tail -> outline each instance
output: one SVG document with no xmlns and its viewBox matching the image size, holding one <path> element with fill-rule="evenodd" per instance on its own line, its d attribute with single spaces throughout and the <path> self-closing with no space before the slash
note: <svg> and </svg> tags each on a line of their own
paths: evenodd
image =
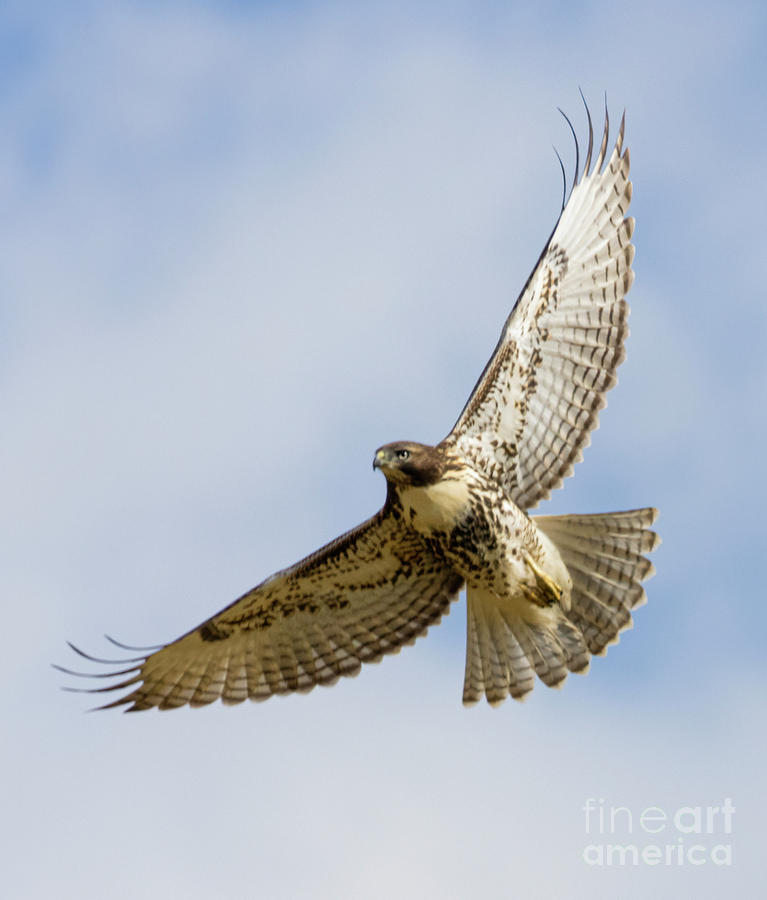
<svg viewBox="0 0 767 900">
<path fill-rule="evenodd" d="M 533 522 L 555 545 L 573 580 L 569 610 L 558 604 L 545 608 L 518 602 L 503 604 L 493 595 L 473 589 L 467 591 L 468 622 L 466 667 L 463 704 L 476 703 L 484 693 L 490 705 L 497 705 L 509 695 L 520 700 L 534 687 L 534 671 L 548 686 L 561 686 L 569 671 L 587 672 L 591 655 L 604 655 L 607 645 L 617 642 L 620 631 L 632 625 L 631 611 L 647 600 L 641 582 L 655 574 L 653 564 L 643 555 L 655 549 L 661 541 L 649 528 L 658 516 L 654 508 L 593 515 L 534 516 Z"/>
</svg>

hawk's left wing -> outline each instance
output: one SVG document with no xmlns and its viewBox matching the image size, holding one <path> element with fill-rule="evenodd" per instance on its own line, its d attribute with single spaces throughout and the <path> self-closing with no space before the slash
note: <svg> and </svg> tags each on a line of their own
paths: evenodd
<svg viewBox="0 0 767 900">
<path fill-rule="evenodd" d="M 604 166 L 608 139 L 608 120 L 606 112 L 603 138 L 594 170 L 590 170 L 593 134 L 589 116 L 589 146 L 584 170 L 579 179 L 577 169 L 573 188 L 550 239 L 506 323 L 497 347 L 455 426 L 445 441 L 498 481 L 518 506 L 527 510 L 549 496 L 573 470 L 589 440 L 607 392 L 616 382 L 615 370 L 625 356 L 623 343 L 627 333 L 628 305 L 623 298 L 631 286 L 634 249 L 631 243 L 634 221 L 626 216 L 631 197 L 628 148 L 622 153 L 625 116 L 610 160 Z"/>
<path fill-rule="evenodd" d="M 390 499 L 377 515 L 290 568 L 274 575 L 197 628 L 145 658 L 126 660 L 127 668 L 98 677 L 127 678 L 90 693 L 132 688 L 131 692 L 106 706 L 130 705 L 129 711 L 206 704 L 220 698 L 226 703 L 266 699 L 272 695 L 311 690 L 316 684 L 333 684 L 342 675 L 357 675 L 362 662 L 377 661 L 416 639 L 445 613 L 464 582 L 435 557 L 419 534 L 401 525 L 401 511 Z M 105 662 L 74 648 L 80 655 L 94 662 Z"/>
</svg>

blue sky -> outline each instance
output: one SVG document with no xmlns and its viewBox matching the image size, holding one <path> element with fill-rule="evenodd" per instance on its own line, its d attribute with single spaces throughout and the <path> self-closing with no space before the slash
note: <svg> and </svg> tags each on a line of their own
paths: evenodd
<svg viewBox="0 0 767 900">
<path fill-rule="evenodd" d="M 613 896 L 754 894 L 761 882 L 764 716 L 764 550 L 765 330 L 763 271 L 765 11 L 755 4 L 447 4 L 8 3 L 0 8 L 0 395 L 3 411 L 0 587 L 4 601 L 3 881 L 10 897 L 322 897 Z M 86 699 L 61 693 L 50 661 L 72 664 L 64 640 L 108 656 L 104 632 L 138 645 L 173 639 L 254 584 L 370 515 L 383 502 L 384 484 L 369 468 L 375 446 L 400 437 L 435 442 L 451 428 L 555 219 L 562 187 L 552 143 L 572 167 L 572 139 L 556 108 L 562 106 L 584 134 L 579 85 L 598 115 L 605 90 L 615 122 L 625 106 L 633 169 L 636 257 L 628 356 L 584 462 L 542 512 L 595 511 L 656 504 L 662 539 L 648 601 L 619 645 L 558 693 L 538 686 L 526 704 L 465 710 L 460 706 L 465 631 L 463 600 L 427 639 L 333 689 L 256 705 L 136 716 L 85 713 Z M 633 810 L 735 804 L 733 833 L 699 837 L 705 848 L 727 837 L 733 864 L 589 867 L 583 806 L 589 797 Z M 618 842 L 649 843 L 636 826 Z"/>
</svg>

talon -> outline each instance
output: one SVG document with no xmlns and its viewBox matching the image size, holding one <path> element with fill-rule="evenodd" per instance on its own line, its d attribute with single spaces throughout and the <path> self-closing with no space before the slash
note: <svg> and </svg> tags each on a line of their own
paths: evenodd
<svg viewBox="0 0 767 900">
<path fill-rule="evenodd" d="M 555 582 L 552 578 L 545 573 L 529 554 L 526 554 L 525 559 L 535 577 L 537 590 L 528 588 L 530 595 L 529 599 L 533 599 L 539 606 L 550 606 L 560 601 L 563 593 L 562 587 Z"/>
</svg>

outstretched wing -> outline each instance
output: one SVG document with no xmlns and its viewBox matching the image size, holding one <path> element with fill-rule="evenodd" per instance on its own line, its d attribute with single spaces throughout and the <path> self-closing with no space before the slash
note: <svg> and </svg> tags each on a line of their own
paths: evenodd
<svg viewBox="0 0 767 900">
<path fill-rule="evenodd" d="M 507 321 L 497 346 L 453 430 L 444 440 L 501 483 L 518 507 L 529 509 L 548 497 L 573 471 L 573 464 L 581 460 L 591 430 L 597 426 L 598 412 L 605 404 L 605 394 L 617 381 L 615 370 L 626 355 L 623 344 L 627 335 L 628 306 L 624 298 L 633 281 L 633 219 L 626 217 L 632 191 L 628 148 L 622 153 L 625 115 L 611 157 L 605 166 L 609 127 L 606 110 L 604 132 L 596 164 L 591 171 L 593 132 L 590 115 L 588 155 L 580 178 L 577 159 L 573 188 L 546 247 Z"/>
<path fill-rule="evenodd" d="M 103 708 L 131 704 L 129 711 L 203 705 L 220 698 L 226 703 L 237 703 L 246 699 L 263 700 L 274 694 L 309 691 L 317 684 L 333 684 L 342 675 L 357 675 L 362 662 L 378 661 L 385 653 L 396 653 L 438 621 L 462 588 L 462 579 L 440 563 L 416 533 L 400 524 L 400 511 L 388 503 L 377 515 L 288 569 L 279 572 L 192 631 L 145 658 L 122 661 L 134 665 L 102 677 L 129 677 L 92 693 L 136 687 L 130 693 Z M 74 648 L 82 656 L 101 663 L 81 651 Z"/>
</svg>

